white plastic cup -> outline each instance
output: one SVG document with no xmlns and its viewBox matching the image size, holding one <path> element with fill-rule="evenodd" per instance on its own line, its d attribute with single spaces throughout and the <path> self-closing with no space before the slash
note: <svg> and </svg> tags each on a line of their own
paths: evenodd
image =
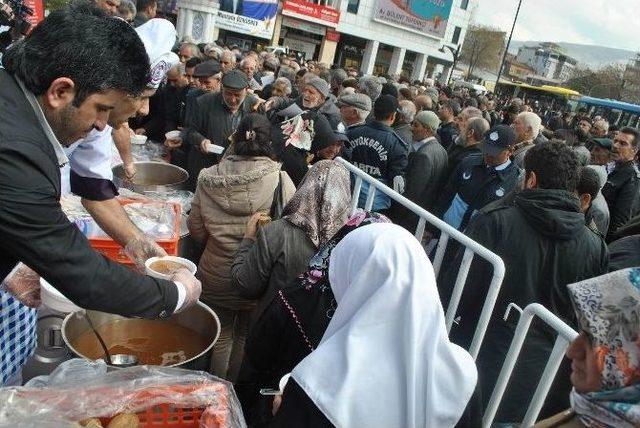
<svg viewBox="0 0 640 428">
<path fill-rule="evenodd" d="M 182 264 L 194 276 L 198 267 L 194 263 L 189 260 L 185 258 L 174 256 L 166 256 L 164 257 L 152 257 L 145 261 L 145 270 L 146 274 L 152 277 L 160 279 L 170 280 L 173 275 L 169 275 L 154 271 L 150 267 L 154 262 L 162 260 L 171 261 Z"/>
<path fill-rule="evenodd" d="M 131 143 L 137 145 L 143 145 L 145 144 L 147 140 L 147 136 L 143 135 L 141 135 L 133 134 L 131 137 Z"/>
<path fill-rule="evenodd" d="M 168 140 L 177 140 L 181 139 L 181 132 L 178 130 L 172 130 L 174 131 L 170 131 L 165 134 L 165 138 Z"/>
</svg>

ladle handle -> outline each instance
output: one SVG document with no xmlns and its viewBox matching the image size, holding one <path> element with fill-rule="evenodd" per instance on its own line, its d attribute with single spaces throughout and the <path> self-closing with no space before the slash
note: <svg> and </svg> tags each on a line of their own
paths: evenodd
<svg viewBox="0 0 640 428">
<path fill-rule="evenodd" d="M 112 365 L 112 361 L 107 347 L 103 339 L 94 326 L 88 314 L 88 313 L 85 312 L 85 316 L 88 323 L 91 328 L 96 336 L 102 347 L 105 353 L 105 360 L 108 365 Z"/>
</svg>

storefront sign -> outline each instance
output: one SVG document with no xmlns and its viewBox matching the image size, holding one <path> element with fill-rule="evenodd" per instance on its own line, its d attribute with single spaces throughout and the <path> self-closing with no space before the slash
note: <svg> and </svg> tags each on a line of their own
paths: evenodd
<svg viewBox="0 0 640 428">
<path fill-rule="evenodd" d="M 304 53 L 306 59 L 310 59 L 314 58 L 316 48 L 316 44 L 311 43 L 296 39 L 290 38 L 284 38 L 284 45 L 293 51 L 300 52 Z"/>
<path fill-rule="evenodd" d="M 221 0 L 216 23 L 219 28 L 260 38 L 269 39 L 273 36 L 276 18 L 278 4 L 278 0 Z"/>
<path fill-rule="evenodd" d="M 322 25 L 316 24 L 311 22 L 303 21 L 296 19 L 290 17 L 284 16 L 282 22 L 282 26 L 296 29 L 310 33 L 325 36 L 326 31 L 326 27 Z"/>
<path fill-rule="evenodd" d="M 285 0 L 283 7 L 283 15 L 292 17 L 312 22 L 334 28 L 338 26 L 340 16 L 340 12 L 333 8 L 316 4 L 302 0 Z"/>
<path fill-rule="evenodd" d="M 35 27 L 38 23 L 44 19 L 44 15 L 43 0 L 25 0 L 24 5 L 28 7 L 33 11 L 32 15 L 27 16 L 26 20 L 31 24 L 31 28 Z"/>
<path fill-rule="evenodd" d="M 340 38 L 340 33 L 332 29 L 328 28 L 327 27 L 326 36 L 326 40 L 329 41 L 335 42 L 339 42 Z"/>
<path fill-rule="evenodd" d="M 444 36 L 452 6 L 453 0 L 378 0 L 374 12 L 374 20 L 390 25 L 417 33 L 439 38 Z"/>
</svg>

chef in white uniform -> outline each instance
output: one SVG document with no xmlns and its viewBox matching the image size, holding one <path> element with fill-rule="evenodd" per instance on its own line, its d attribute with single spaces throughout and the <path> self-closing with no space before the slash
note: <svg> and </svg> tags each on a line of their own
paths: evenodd
<svg viewBox="0 0 640 428">
<path fill-rule="evenodd" d="M 108 124 L 103 130 L 95 129 L 86 137 L 66 149 L 69 162 L 62 170 L 62 194 L 73 193 L 81 197 L 82 204 L 105 232 L 128 251 L 138 263 L 149 257 L 167 254 L 156 243 L 147 237 L 131 221 L 115 197 L 119 194 L 113 182 L 112 165 L 114 146 L 125 164 L 125 170 L 130 177 L 135 174 L 131 154 L 131 132 L 126 121 L 136 115 L 143 116 L 149 114 L 149 99 L 156 91 L 170 68 L 179 63 L 179 58 L 171 51 L 176 39 L 176 30 L 169 21 L 162 19 L 152 19 L 136 29 L 144 44 L 151 63 L 150 81 L 146 90 L 137 98 L 132 97 L 117 105 L 111 113 Z"/>
</svg>

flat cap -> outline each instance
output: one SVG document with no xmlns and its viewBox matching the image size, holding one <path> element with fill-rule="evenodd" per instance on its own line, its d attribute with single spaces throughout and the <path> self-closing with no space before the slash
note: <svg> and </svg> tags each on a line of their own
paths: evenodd
<svg viewBox="0 0 640 428">
<path fill-rule="evenodd" d="M 351 94 L 347 94 L 342 96 L 337 100 L 336 104 L 339 108 L 345 106 L 358 108 L 358 109 L 366 111 L 371 111 L 372 107 L 372 102 L 369 96 L 365 94 L 359 93 L 355 93 Z"/>
<path fill-rule="evenodd" d="M 222 79 L 222 85 L 226 88 L 238 90 L 245 89 L 249 86 L 249 80 L 246 74 L 239 70 L 235 69 L 225 74 Z"/>
<path fill-rule="evenodd" d="M 194 69 L 193 76 L 197 78 L 202 77 L 209 77 L 214 75 L 220 72 L 220 65 L 218 61 L 208 61 L 198 64 Z"/>
</svg>

